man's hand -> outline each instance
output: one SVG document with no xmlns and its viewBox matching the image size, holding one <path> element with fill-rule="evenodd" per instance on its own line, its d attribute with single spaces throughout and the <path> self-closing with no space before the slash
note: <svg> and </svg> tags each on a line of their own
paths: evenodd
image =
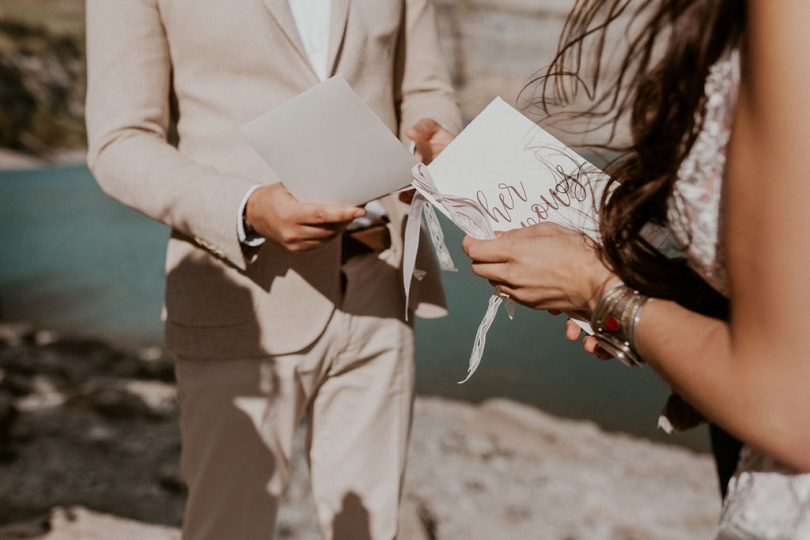
<svg viewBox="0 0 810 540">
<path fill-rule="evenodd" d="M 296 253 L 308 251 L 319 247 L 343 232 L 346 226 L 355 219 L 364 216 L 366 212 L 363 208 L 336 203 L 300 203 L 281 183 L 259 187 L 248 199 L 246 210 L 247 219 L 251 226 L 258 234 L 275 242 L 291 252 Z"/>
<path fill-rule="evenodd" d="M 406 131 L 406 136 L 416 143 L 416 148 L 415 155 L 421 162 L 427 165 L 435 159 L 453 139 L 454 135 L 441 127 L 436 121 L 426 118 L 420 120 L 413 126 Z M 410 190 L 400 193 L 399 198 L 402 202 L 410 204 L 415 194 L 415 190 Z"/>
<path fill-rule="evenodd" d="M 420 120 L 413 126 L 406 131 L 406 136 L 416 143 L 416 157 L 423 163 L 427 165 L 435 159 L 453 139 L 454 135 L 442 127 L 436 121 L 426 118 Z"/>
</svg>

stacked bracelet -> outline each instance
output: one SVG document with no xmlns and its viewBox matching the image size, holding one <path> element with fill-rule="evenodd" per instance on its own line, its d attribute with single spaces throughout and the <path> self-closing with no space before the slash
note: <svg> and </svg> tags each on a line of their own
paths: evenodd
<svg viewBox="0 0 810 540">
<path fill-rule="evenodd" d="M 642 308 L 649 298 L 621 283 L 610 289 L 602 296 L 592 314 L 591 323 L 600 346 L 625 364 L 632 366 L 638 366 L 644 362 L 636 351 L 635 335 Z"/>
</svg>

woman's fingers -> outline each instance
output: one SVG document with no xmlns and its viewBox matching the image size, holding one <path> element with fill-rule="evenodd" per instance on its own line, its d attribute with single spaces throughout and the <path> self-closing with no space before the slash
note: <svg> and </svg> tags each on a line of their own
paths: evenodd
<svg viewBox="0 0 810 540">
<path fill-rule="evenodd" d="M 565 336 L 568 340 L 573 341 L 577 341 L 581 335 L 582 329 L 577 325 L 570 319 L 566 320 Z"/>
<path fill-rule="evenodd" d="M 605 361 L 613 359 L 613 355 L 612 355 L 600 346 L 598 346 L 595 355 L 601 360 L 605 360 Z"/>
<path fill-rule="evenodd" d="M 586 351 L 592 354 L 596 354 L 599 347 L 598 341 L 595 337 L 591 336 L 586 336 L 583 340 L 583 346 Z"/>
<path fill-rule="evenodd" d="M 613 356 L 600 346 L 596 337 L 591 336 L 587 336 L 583 341 L 583 345 L 586 351 L 594 355 L 601 360 L 609 360 L 613 358 Z"/>
<path fill-rule="evenodd" d="M 505 283 L 498 281 L 490 280 L 490 284 L 495 288 L 500 295 L 508 297 L 516 301 L 520 302 L 520 298 L 518 298 L 518 292 L 512 287 Z"/>
<path fill-rule="evenodd" d="M 509 267 L 507 263 L 484 263 L 474 262 L 472 265 L 472 270 L 475 274 L 488 280 L 509 285 L 510 281 L 507 279 L 509 275 Z"/>
<path fill-rule="evenodd" d="M 583 340 L 583 347 L 586 352 L 593 354 L 598 358 L 602 360 L 609 360 L 613 358 L 613 356 L 600 346 L 598 340 L 592 336 L 586 336 Z M 582 330 L 575 322 L 569 319 L 566 322 L 565 337 L 571 341 L 577 341 L 582 334 Z"/>
<path fill-rule="evenodd" d="M 506 236 L 496 240 L 478 240 L 468 236 L 463 239 L 462 246 L 465 252 L 473 261 L 480 262 L 504 262 L 510 260 L 510 255 L 513 250 L 511 243 Z"/>
</svg>

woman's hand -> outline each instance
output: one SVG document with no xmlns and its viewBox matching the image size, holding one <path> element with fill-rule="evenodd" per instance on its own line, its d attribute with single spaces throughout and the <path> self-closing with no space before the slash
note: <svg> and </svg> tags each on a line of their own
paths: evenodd
<svg viewBox="0 0 810 540">
<path fill-rule="evenodd" d="M 594 336 L 586 335 L 584 336 L 582 345 L 585 351 L 596 356 L 601 359 L 606 360 L 610 359 L 613 357 L 598 345 L 598 341 Z M 575 323 L 570 319 L 566 320 L 565 337 L 570 341 L 575 342 L 579 339 L 583 332 L 583 330 Z"/>
<path fill-rule="evenodd" d="M 600 346 L 596 337 L 587 335 L 583 339 L 583 349 L 587 352 L 594 355 L 601 360 L 609 360 L 614 357 Z M 583 332 L 582 328 L 570 318 L 565 322 L 565 337 L 570 341 L 575 342 L 579 340 Z M 554 315 L 559 315 L 561 312 L 557 310 L 550 310 L 549 312 Z"/>
<path fill-rule="evenodd" d="M 599 259 L 594 248 L 584 235 L 553 223 L 542 223 L 533 226 L 504 233 L 496 240 L 481 241 L 468 237 L 463 240 L 463 248 L 473 262 L 472 269 L 474 273 L 489 280 L 497 289 L 519 303 L 535 309 L 590 312 L 595 306 L 606 284 L 612 276 Z"/>
</svg>

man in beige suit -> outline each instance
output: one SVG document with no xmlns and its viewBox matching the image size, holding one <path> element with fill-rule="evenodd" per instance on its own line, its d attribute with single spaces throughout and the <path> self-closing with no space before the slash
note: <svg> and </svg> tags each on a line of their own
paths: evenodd
<svg viewBox="0 0 810 540">
<path fill-rule="evenodd" d="M 460 127 L 459 112 L 439 54 L 433 7 L 425 0 L 87 0 L 89 163 L 103 189 L 116 199 L 172 227 L 167 253 L 166 340 L 176 360 L 181 403 L 182 471 L 190 490 L 184 528 L 185 538 L 226 540 L 272 538 L 279 498 L 288 477 L 293 434 L 302 417 L 307 417 L 309 458 L 313 492 L 323 533 L 328 538 L 394 538 L 413 396 L 413 331 L 404 318 L 404 297 L 400 276 L 403 218 L 408 207 L 390 196 L 364 209 L 329 203 L 305 203 L 295 200 L 239 133 L 241 125 L 339 72 L 394 133 L 415 139 L 422 158 L 429 161 Z M 439 316 L 444 313 L 442 293 L 430 253 L 422 251 L 416 265 L 427 272 L 411 293 L 417 315 Z M 177 145 L 167 143 L 170 126 L 176 122 Z"/>
</svg>

